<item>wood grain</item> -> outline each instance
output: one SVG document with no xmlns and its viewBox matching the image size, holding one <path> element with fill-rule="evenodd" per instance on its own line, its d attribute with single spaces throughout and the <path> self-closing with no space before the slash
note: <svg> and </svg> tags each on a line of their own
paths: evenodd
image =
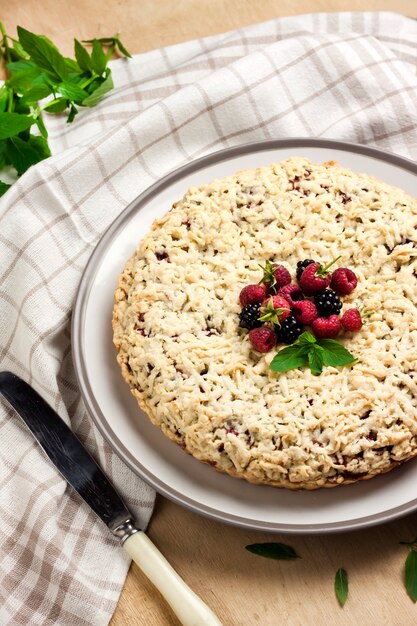
<svg viewBox="0 0 417 626">
<path fill-rule="evenodd" d="M 406 594 L 403 581 L 406 550 L 398 541 L 413 539 L 417 534 L 417 514 L 387 525 L 359 532 L 340 535 L 289 537 L 246 531 L 219 524 L 196 515 L 159 497 L 149 529 L 149 535 L 162 552 L 193 589 L 215 610 L 225 626 L 327 625 L 342 626 L 406 625 L 417 622 L 416 607 Z M 150 0 L 145 1 L 125 0 L 70 0 L 9 0 L 2 5 L 0 18 L 12 34 L 17 24 L 48 36 L 67 54 L 71 54 L 74 36 L 81 39 L 120 33 L 127 48 L 135 53 L 225 31 L 279 16 L 321 11 L 358 10 L 390 10 L 417 17 L 417 3 L 410 0 L 301 0 L 296 3 L 291 0 Z M 177 626 L 178 622 L 157 592 L 133 564 L 110 626 Z M 303 558 L 293 562 L 269 561 L 245 551 L 245 545 L 261 541 L 281 541 L 292 544 Z M 350 584 L 349 598 L 343 610 L 338 606 L 333 589 L 334 574 L 341 565 L 348 571 Z"/>
</svg>

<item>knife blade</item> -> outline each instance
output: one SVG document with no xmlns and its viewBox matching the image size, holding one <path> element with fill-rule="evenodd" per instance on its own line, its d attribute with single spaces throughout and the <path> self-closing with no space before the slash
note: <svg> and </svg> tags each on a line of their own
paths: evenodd
<svg viewBox="0 0 417 626">
<path fill-rule="evenodd" d="M 0 392 L 22 419 L 58 471 L 106 525 L 112 533 L 120 539 L 123 547 L 165 598 L 181 622 L 185 626 L 221 626 L 221 623 L 212 611 L 184 582 L 143 531 L 135 526 L 134 518 L 105 474 L 87 451 L 81 442 L 50 405 L 26 382 L 11 372 L 3 371 L 0 375 Z"/>
</svg>

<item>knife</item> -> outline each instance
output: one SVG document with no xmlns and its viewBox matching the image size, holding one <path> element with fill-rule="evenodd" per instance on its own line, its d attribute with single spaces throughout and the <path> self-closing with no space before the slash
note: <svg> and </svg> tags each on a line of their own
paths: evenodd
<svg viewBox="0 0 417 626">
<path fill-rule="evenodd" d="M 4 370 L 0 375 L 0 392 L 22 419 L 49 458 L 60 473 L 120 541 L 126 551 L 144 573 L 160 592 L 184 626 L 221 626 L 221 623 L 212 611 L 185 583 L 143 531 L 136 527 L 133 517 L 109 480 L 84 447 L 80 441 L 60 417 L 32 387 L 16 375 Z"/>
</svg>

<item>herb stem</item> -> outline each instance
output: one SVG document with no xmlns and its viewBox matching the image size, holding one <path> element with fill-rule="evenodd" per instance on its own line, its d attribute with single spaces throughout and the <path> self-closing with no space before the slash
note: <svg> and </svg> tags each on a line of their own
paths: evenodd
<svg viewBox="0 0 417 626">
<path fill-rule="evenodd" d="M 85 89 L 85 87 L 86 87 L 97 78 L 98 78 L 98 75 L 94 72 L 92 72 L 92 76 L 83 83 L 80 85 L 81 89 Z"/>
</svg>

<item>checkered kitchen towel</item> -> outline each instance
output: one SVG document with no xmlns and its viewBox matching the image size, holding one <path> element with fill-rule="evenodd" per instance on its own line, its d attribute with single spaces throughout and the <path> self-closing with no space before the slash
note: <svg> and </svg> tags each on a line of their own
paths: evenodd
<svg viewBox="0 0 417 626">
<path fill-rule="evenodd" d="M 343 13 L 309 15 L 279 19 L 233 32 L 148 53 L 112 63 L 117 88 L 98 107 L 82 112 L 68 129 L 63 119 L 47 118 L 54 156 L 33 168 L 15 184 L 0 203 L 0 368 L 15 371 L 36 387 L 93 451 L 144 525 L 150 517 L 154 494 L 119 461 L 99 435 L 82 405 L 71 361 L 70 330 L 71 309 L 81 272 L 105 228 L 142 191 L 166 173 L 195 158 L 224 147 L 257 140 L 295 136 L 328 137 L 373 145 L 413 159 L 417 158 L 417 22 L 393 13 Z M 129 563 L 105 528 L 57 474 L 15 416 L 4 404 L 0 404 L 0 625 L 106 625 L 113 612 Z"/>
</svg>

